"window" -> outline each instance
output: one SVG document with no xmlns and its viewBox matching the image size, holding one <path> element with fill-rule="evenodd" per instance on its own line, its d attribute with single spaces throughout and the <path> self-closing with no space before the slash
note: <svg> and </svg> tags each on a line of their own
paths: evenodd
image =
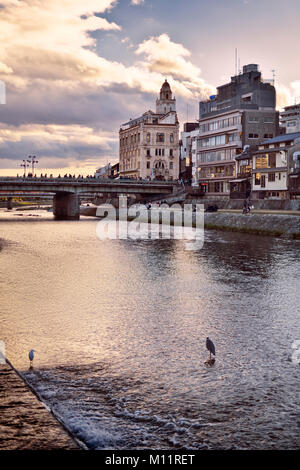
<svg viewBox="0 0 300 470">
<path fill-rule="evenodd" d="M 150 149 L 146 149 L 146 154 L 147 156 L 151 156 L 150 151 Z"/>
<path fill-rule="evenodd" d="M 264 156 L 256 157 L 256 167 L 257 169 L 262 168 L 267 168 L 268 166 L 268 159 L 267 155 L 262 155 Z"/>
<path fill-rule="evenodd" d="M 156 136 L 156 142 L 158 142 L 163 143 L 164 141 L 164 133 L 157 133 Z"/>
<path fill-rule="evenodd" d="M 146 138 L 146 142 L 149 143 L 150 142 L 150 138 L 151 134 L 149 133 L 147 133 Z"/>
<path fill-rule="evenodd" d="M 238 133 L 232 133 L 234 134 L 229 134 L 228 138 L 228 142 L 230 142 L 237 141 L 239 136 Z"/>
<path fill-rule="evenodd" d="M 259 138 L 258 134 L 250 133 L 249 134 L 249 139 L 255 139 Z"/>
<path fill-rule="evenodd" d="M 264 134 L 264 139 L 273 138 L 273 134 Z"/>
<path fill-rule="evenodd" d="M 268 166 L 271 168 L 276 168 L 276 155 L 274 154 L 272 154 L 268 156 Z"/>
<path fill-rule="evenodd" d="M 249 116 L 248 122 L 251 123 L 257 123 L 259 122 L 259 118 L 256 116 Z"/>
<path fill-rule="evenodd" d="M 169 164 L 169 168 L 172 169 L 173 169 L 173 162 L 170 162 Z"/>
<path fill-rule="evenodd" d="M 219 135 L 219 136 L 200 139 L 199 142 L 200 147 L 207 147 L 212 146 L 225 144 L 225 135 Z"/>
<path fill-rule="evenodd" d="M 151 162 L 147 161 L 147 169 L 150 169 L 150 163 Z"/>
<path fill-rule="evenodd" d="M 260 173 L 256 173 L 255 176 L 255 183 L 253 184 L 257 185 L 260 185 L 261 174 Z"/>
<path fill-rule="evenodd" d="M 274 123 L 274 118 L 272 117 L 265 117 L 264 119 L 264 123 Z"/>
<path fill-rule="evenodd" d="M 275 182 L 275 173 L 269 173 L 268 177 L 268 181 L 271 182 Z"/>
<path fill-rule="evenodd" d="M 252 94 L 247 94 L 249 95 L 244 95 L 241 97 L 241 101 L 245 103 L 250 103 L 252 100 Z"/>
<path fill-rule="evenodd" d="M 155 152 L 155 156 L 159 155 L 158 154 L 158 149 L 156 147 Z"/>
<path fill-rule="evenodd" d="M 173 143 L 174 141 L 174 135 L 172 132 L 170 135 L 170 143 Z"/>
<path fill-rule="evenodd" d="M 173 156 L 173 149 L 170 149 L 170 157 Z"/>
</svg>

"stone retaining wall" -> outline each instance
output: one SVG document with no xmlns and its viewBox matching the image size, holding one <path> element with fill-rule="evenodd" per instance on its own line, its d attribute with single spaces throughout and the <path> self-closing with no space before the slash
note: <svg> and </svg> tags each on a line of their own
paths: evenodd
<svg viewBox="0 0 300 470">
<path fill-rule="evenodd" d="M 29 388 L 8 363 L 0 364 L 0 450 L 51 450 L 55 449 L 76 450 L 80 448 L 42 403 L 32 392 Z"/>
</svg>

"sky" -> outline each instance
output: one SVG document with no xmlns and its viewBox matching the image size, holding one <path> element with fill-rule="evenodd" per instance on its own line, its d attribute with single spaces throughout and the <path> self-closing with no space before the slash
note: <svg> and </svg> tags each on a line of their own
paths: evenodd
<svg viewBox="0 0 300 470">
<path fill-rule="evenodd" d="M 217 86 L 228 82 L 235 73 L 235 51 L 237 47 L 240 66 L 250 63 L 258 63 L 264 79 L 272 79 L 274 69 L 278 109 L 300 100 L 300 55 L 299 24 L 300 0 L 151 0 L 0 0 L 0 176 L 22 174 L 20 163 L 30 155 L 35 155 L 39 161 L 36 169 L 37 173 L 57 174 L 92 174 L 100 166 L 118 161 L 118 134 L 120 125 L 150 109 L 155 110 L 155 100 L 166 77 L 176 97 L 180 124 L 198 119 L 198 102 L 214 93 Z"/>
</svg>

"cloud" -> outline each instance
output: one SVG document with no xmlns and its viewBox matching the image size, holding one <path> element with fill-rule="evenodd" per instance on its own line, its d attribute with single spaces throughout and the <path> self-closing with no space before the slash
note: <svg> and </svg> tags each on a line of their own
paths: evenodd
<svg viewBox="0 0 300 470">
<path fill-rule="evenodd" d="M 114 133 L 92 128 L 87 126 L 67 125 L 34 125 L 33 124 L 20 126 L 0 126 L 0 140 L 1 166 L 3 169 L 9 160 L 14 168 L 19 168 L 19 162 L 28 155 L 37 155 L 39 160 L 39 168 L 46 168 L 74 166 L 76 161 L 87 164 L 93 162 L 94 167 L 98 166 L 101 160 L 113 159 L 117 145 L 117 137 Z"/>
<path fill-rule="evenodd" d="M 147 54 L 147 62 L 137 62 L 130 66 L 99 56 L 96 51 L 97 40 L 89 33 L 98 30 L 110 30 L 119 31 L 122 27 L 97 16 L 115 5 L 115 0 L 66 0 L 63 5 L 57 0 L 40 0 L 37 4 L 36 0 L 7 1 L 1 10 L 0 25 L 0 79 L 4 80 L 13 89 L 19 89 L 25 92 L 28 87 L 43 85 L 41 82 L 51 82 L 52 86 L 77 89 L 81 86 L 105 86 L 118 83 L 147 92 L 156 92 L 166 72 L 172 76 L 178 93 L 184 96 L 191 96 L 197 88 L 206 92 L 208 87 L 199 77 L 201 70 L 183 58 L 190 53 L 181 45 L 172 42 L 166 34 L 144 41 L 137 49 L 137 54 Z M 192 81 L 188 81 L 188 76 L 195 76 Z M 159 55 L 160 46 L 162 50 Z"/>
<path fill-rule="evenodd" d="M 191 54 L 182 44 L 172 42 L 170 38 L 167 34 L 162 34 L 157 37 L 151 37 L 141 43 L 135 52 L 138 55 L 144 55 L 146 60 L 140 64 L 150 72 L 159 73 L 163 75 L 171 76 L 173 80 L 173 87 L 175 91 L 184 96 L 191 97 L 196 93 L 203 97 L 215 91 L 214 87 L 207 83 L 200 77 L 201 73 L 201 69 L 188 60 Z"/>
<path fill-rule="evenodd" d="M 209 95 L 215 89 L 201 78 L 201 70 L 191 62 L 190 52 L 181 44 L 173 42 L 167 34 L 149 38 L 136 47 L 136 57 L 130 65 L 102 57 L 99 53 L 95 31 L 120 33 L 121 26 L 101 16 L 118 3 L 114 0 L 65 0 L 62 5 L 60 0 L 0 0 L 0 78 L 7 86 L 7 105 L 0 107 L 0 119 L 2 134 L 0 157 L 19 158 L 31 147 L 38 149 L 38 143 L 43 154 L 53 157 L 69 159 L 71 154 L 79 159 L 89 158 L 92 151 L 94 156 L 98 147 L 99 158 L 104 148 L 102 143 L 84 145 L 76 135 L 68 130 L 80 125 L 95 132 L 113 130 L 116 140 L 119 124 L 148 108 L 153 106 L 155 98 L 166 75 L 177 97 L 195 99 Z M 59 132 L 56 139 L 46 128 L 36 127 L 54 125 L 53 130 Z M 127 46 L 132 47 L 129 37 L 120 41 Z M 117 154 L 116 147 L 109 144 L 108 152 Z M 65 130 L 68 141 L 62 141 L 61 134 Z M 31 124 L 35 132 L 31 134 L 27 125 Z M 9 133 L 3 134 L 5 126 L 9 129 Z M 65 149 L 70 145 L 70 153 Z M 42 131 L 43 139 L 39 140 Z"/>
<path fill-rule="evenodd" d="M 287 86 L 280 83 L 275 83 L 276 93 L 277 108 L 282 109 L 283 107 L 291 105 L 295 103 L 299 103 L 300 101 L 300 80 L 297 80 L 292 82 Z"/>
</svg>

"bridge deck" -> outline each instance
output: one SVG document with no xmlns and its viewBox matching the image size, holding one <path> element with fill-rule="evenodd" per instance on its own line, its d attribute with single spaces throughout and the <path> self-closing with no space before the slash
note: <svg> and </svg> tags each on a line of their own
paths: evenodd
<svg viewBox="0 0 300 470">
<path fill-rule="evenodd" d="M 37 178 L 33 177 L 21 178 L 5 177 L 7 178 L 0 178 L 0 196 L 2 191 L 9 192 L 19 192 L 30 191 L 48 193 L 56 193 L 60 192 L 75 193 L 79 194 L 84 193 L 102 193 L 147 194 L 168 194 L 172 192 L 174 187 L 178 186 L 178 182 L 168 181 L 124 180 L 101 179 L 93 178 Z"/>
</svg>

